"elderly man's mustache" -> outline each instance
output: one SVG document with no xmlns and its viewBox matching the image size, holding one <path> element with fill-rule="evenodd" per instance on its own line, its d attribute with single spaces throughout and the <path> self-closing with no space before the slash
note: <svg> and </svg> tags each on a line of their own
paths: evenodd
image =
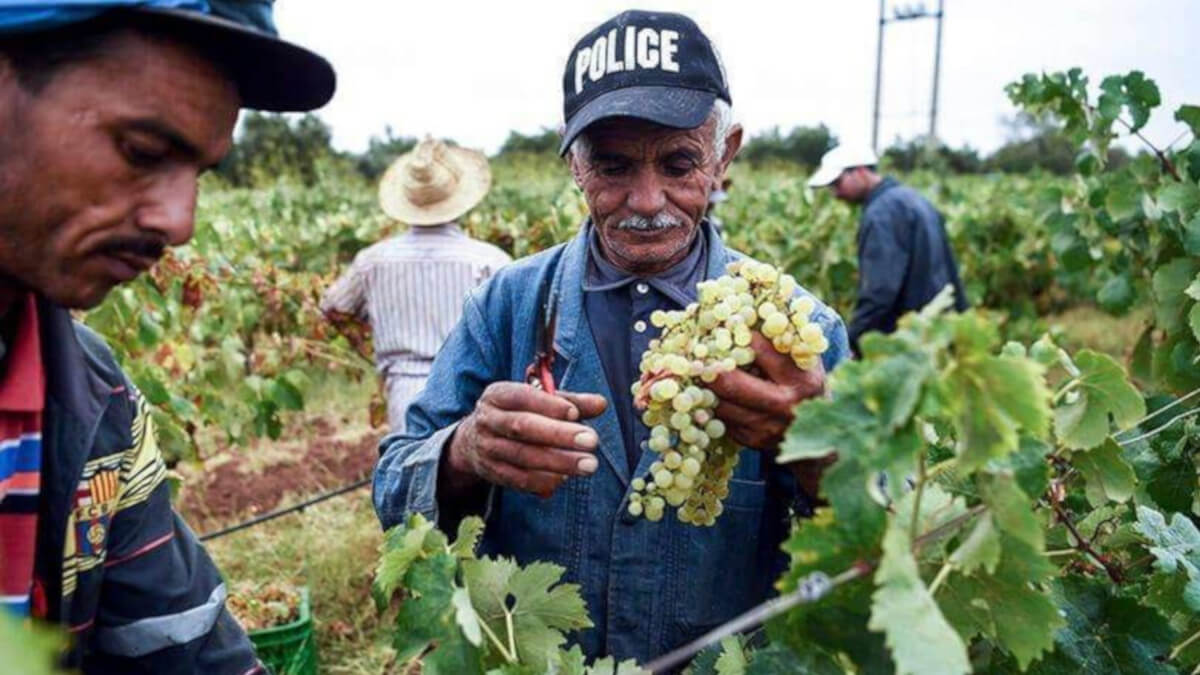
<svg viewBox="0 0 1200 675">
<path fill-rule="evenodd" d="M 634 215 L 620 221 L 617 226 L 617 230 L 629 230 L 646 231 L 661 230 L 675 227 L 679 227 L 683 225 L 682 219 L 665 212 L 660 212 L 651 219 L 640 215 Z"/>
</svg>

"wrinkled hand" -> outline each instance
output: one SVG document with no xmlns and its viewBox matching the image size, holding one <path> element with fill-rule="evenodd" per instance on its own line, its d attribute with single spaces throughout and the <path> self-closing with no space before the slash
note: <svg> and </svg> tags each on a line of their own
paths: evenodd
<svg viewBox="0 0 1200 675">
<path fill-rule="evenodd" d="M 497 381 L 486 388 L 472 413 L 464 419 L 456 431 L 448 449 L 442 477 L 447 491 L 462 493 L 481 481 L 549 497 L 569 476 L 587 476 L 597 471 L 598 463 L 594 453 L 599 441 L 596 431 L 577 421 L 598 416 L 608 404 L 600 395 L 562 392 L 552 395 L 522 383 Z"/>
<path fill-rule="evenodd" d="M 756 352 L 755 364 L 762 377 L 740 369 L 720 375 L 710 386 L 720 400 L 715 415 L 726 423 L 728 435 L 743 446 L 773 453 L 777 451 L 794 416 L 793 409 L 801 401 L 823 395 L 825 391 L 825 373 L 820 363 L 813 371 L 805 371 L 797 367 L 790 356 L 777 352 L 766 338 L 755 331 L 750 347 Z"/>
</svg>

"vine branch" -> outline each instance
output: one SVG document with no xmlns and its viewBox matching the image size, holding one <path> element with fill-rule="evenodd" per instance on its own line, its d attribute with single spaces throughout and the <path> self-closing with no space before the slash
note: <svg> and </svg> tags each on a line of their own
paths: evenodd
<svg viewBox="0 0 1200 675">
<path fill-rule="evenodd" d="M 1124 580 L 1123 570 L 1117 565 L 1113 563 L 1105 556 L 1096 551 L 1092 546 L 1090 541 L 1082 536 L 1071 520 L 1069 515 L 1063 510 L 1059 504 L 1054 504 L 1053 509 L 1057 519 L 1065 526 L 1076 542 L 1075 547 L 1085 553 L 1103 567 L 1106 573 L 1114 583 L 1121 584 Z"/>
</svg>

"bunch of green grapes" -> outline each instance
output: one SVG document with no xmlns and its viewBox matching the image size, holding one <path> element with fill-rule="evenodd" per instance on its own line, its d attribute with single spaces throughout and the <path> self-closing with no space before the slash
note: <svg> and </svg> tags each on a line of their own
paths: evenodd
<svg viewBox="0 0 1200 675">
<path fill-rule="evenodd" d="M 725 276 L 698 284 L 698 301 L 679 311 L 655 311 L 650 322 L 663 331 L 643 355 L 640 364 L 641 379 L 632 386 L 636 404 L 643 412 L 642 421 L 650 430 L 649 448 L 662 456 L 651 465 L 649 475 L 633 479 L 628 513 L 655 521 L 662 520 L 666 506 L 676 507 L 679 519 L 688 524 L 712 526 L 722 511 L 740 449 L 737 443 L 726 437 L 725 424 L 714 415 L 719 399 L 707 386 L 722 373 L 753 366 L 755 353 L 751 346 L 753 331 L 761 332 L 781 354 L 790 354 L 798 368 L 813 369 L 829 345 L 819 325 L 809 320 L 815 304 L 809 297 L 796 297 L 797 281 L 773 266 L 752 261 L 731 262 Z"/>
</svg>

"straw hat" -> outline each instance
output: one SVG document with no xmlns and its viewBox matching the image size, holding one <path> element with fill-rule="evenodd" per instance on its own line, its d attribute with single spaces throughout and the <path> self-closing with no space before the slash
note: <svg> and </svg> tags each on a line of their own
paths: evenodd
<svg viewBox="0 0 1200 675">
<path fill-rule="evenodd" d="M 379 188 L 381 208 L 392 218 L 414 226 L 436 225 L 454 220 L 463 215 L 480 202 L 489 190 L 491 181 L 490 172 L 486 156 L 477 151 L 449 146 L 442 142 L 427 137 L 410 152 L 398 158 L 385 172 Z"/>
</svg>

